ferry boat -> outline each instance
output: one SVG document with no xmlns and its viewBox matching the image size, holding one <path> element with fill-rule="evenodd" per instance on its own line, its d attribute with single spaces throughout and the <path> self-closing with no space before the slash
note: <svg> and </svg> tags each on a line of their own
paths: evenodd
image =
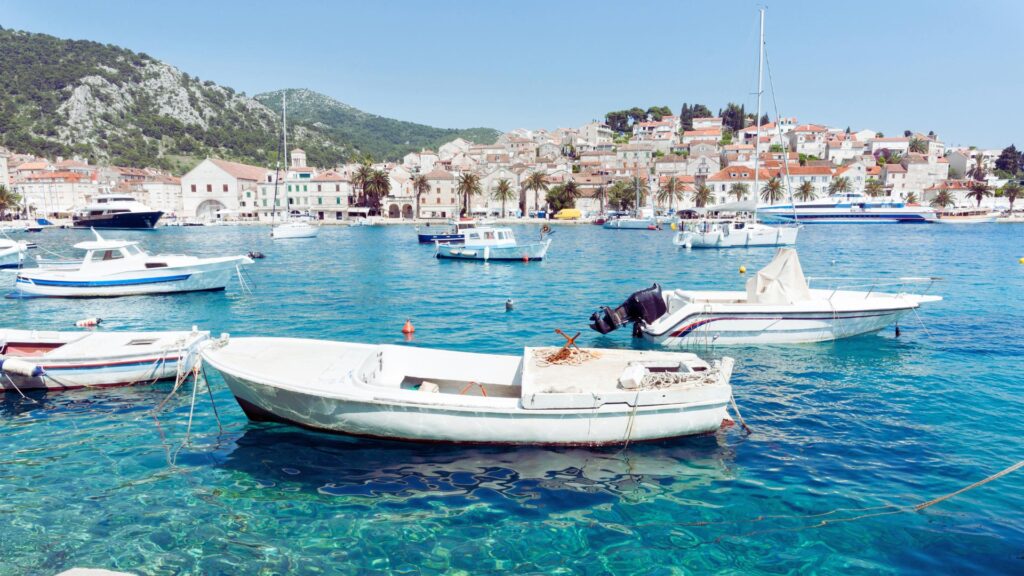
<svg viewBox="0 0 1024 576">
<path fill-rule="evenodd" d="M 931 207 L 909 205 L 896 198 L 871 198 L 859 193 L 843 193 L 809 201 L 762 206 L 757 209 L 758 216 L 765 221 L 798 222 L 802 224 L 825 223 L 929 223 L 936 221 L 936 213 Z"/>
<path fill-rule="evenodd" d="M 943 224 L 969 224 L 992 223 L 996 222 L 997 217 L 996 213 L 986 208 L 953 208 L 940 210 L 935 213 L 937 217 L 936 222 Z"/>
<path fill-rule="evenodd" d="M 72 215 L 73 225 L 77 228 L 125 229 L 153 229 L 164 212 L 154 210 L 129 195 L 104 194 L 96 196 L 93 202 L 76 211 Z"/>
</svg>

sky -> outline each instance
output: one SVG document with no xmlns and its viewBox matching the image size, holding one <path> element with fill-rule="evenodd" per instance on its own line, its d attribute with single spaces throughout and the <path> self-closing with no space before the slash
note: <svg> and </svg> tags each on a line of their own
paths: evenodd
<svg viewBox="0 0 1024 576">
<path fill-rule="evenodd" d="M 119 45 L 160 59 L 188 73 L 251 94 L 283 88 L 309 88 L 375 114 L 442 127 L 547 128 L 579 126 L 612 110 L 665 105 L 678 112 L 683 103 L 705 103 L 714 113 L 731 101 L 755 108 L 758 7 L 766 7 L 766 48 L 774 92 L 766 74 L 763 110 L 771 116 L 795 116 L 801 121 L 901 135 L 904 130 L 935 131 L 946 144 L 993 148 L 1024 143 L 1024 40 L 1024 2 L 1016 0 L 953 1 L 790 1 L 767 4 L 736 0 L 693 2 L 538 0 L 494 1 L 305 1 L 221 0 L 157 2 L 130 0 L 0 0 L 0 26 Z"/>
</svg>

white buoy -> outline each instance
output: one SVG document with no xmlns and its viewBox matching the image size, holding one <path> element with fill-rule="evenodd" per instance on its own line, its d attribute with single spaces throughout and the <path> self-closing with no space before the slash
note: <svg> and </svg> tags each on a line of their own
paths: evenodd
<svg viewBox="0 0 1024 576">
<path fill-rule="evenodd" d="M 76 327 L 84 328 L 89 327 L 94 327 L 98 325 L 102 322 L 102 318 L 94 317 L 92 318 L 88 318 L 76 321 L 75 324 Z"/>
</svg>

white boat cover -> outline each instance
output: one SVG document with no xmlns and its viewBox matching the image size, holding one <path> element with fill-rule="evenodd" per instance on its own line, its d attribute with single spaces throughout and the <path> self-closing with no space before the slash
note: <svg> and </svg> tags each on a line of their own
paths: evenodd
<svg viewBox="0 0 1024 576">
<path fill-rule="evenodd" d="M 800 264 L 796 250 L 791 248 L 780 248 L 775 257 L 770 263 L 747 280 L 746 287 L 748 304 L 790 304 L 811 299 L 810 292 Z"/>
</svg>

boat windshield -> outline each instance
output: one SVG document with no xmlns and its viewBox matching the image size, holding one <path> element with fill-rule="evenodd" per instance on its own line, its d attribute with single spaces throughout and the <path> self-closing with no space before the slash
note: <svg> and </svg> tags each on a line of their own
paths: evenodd
<svg viewBox="0 0 1024 576">
<path fill-rule="evenodd" d="M 124 254 L 119 250 L 98 250 L 93 252 L 91 260 L 94 262 L 115 260 L 124 258 Z"/>
</svg>

